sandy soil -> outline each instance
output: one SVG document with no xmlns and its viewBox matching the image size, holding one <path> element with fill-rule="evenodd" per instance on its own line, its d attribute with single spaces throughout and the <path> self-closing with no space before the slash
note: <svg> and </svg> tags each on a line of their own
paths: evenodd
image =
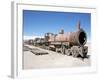
<svg viewBox="0 0 100 80">
<path fill-rule="evenodd" d="M 75 67 L 86 66 L 90 66 L 90 59 L 89 58 L 85 58 L 83 61 L 81 58 L 74 58 L 71 56 L 69 56 L 58 53 L 51 51 L 46 50 L 39 48 L 38 49 L 48 52 L 50 54 L 42 55 L 36 55 L 29 51 L 24 51 L 23 56 L 23 69 L 34 69 L 38 68 L 36 69 L 43 68 L 55 68 L 70 67 Z M 89 55 L 90 53 L 90 48 L 88 53 Z M 34 46 L 30 46 L 30 47 L 35 48 Z"/>
</svg>

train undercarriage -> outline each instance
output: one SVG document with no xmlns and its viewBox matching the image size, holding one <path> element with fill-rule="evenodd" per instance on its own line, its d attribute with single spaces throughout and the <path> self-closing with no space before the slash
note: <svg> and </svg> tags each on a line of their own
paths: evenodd
<svg viewBox="0 0 100 80">
<path fill-rule="evenodd" d="M 88 47 L 86 46 L 73 46 L 69 44 L 71 43 L 67 42 L 50 42 L 52 43 L 48 43 L 50 44 L 45 46 L 47 50 L 51 50 L 62 54 L 70 56 L 71 54 L 74 58 L 75 57 L 81 56 L 83 58 L 87 57 L 88 49 Z"/>
</svg>

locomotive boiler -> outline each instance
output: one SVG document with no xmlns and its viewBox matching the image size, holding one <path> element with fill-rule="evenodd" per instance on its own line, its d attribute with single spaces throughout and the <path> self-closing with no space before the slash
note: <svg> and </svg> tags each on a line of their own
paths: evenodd
<svg viewBox="0 0 100 80">
<path fill-rule="evenodd" d="M 78 22 L 77 25 L 77 30 L 75 32 L 71 32 L 65 33 L 63 29 L 57 34 L 50 33 L 46 33 L 45 36 L 45 43 L 48 48 L 48 49 L 52 49 L 56 51 L 57 52 L 61 52 L 62 54 L 73 55 L 71 56 L 76 57 L 80 55 L 81 57 L 85 57 L 86 56 L 88 51 L 88 47 L 86 46 L 85 45 L 87 41 L 87 36 L 85 31 L 81 28 L 80 27 L 80 22 Z"/>
</svg>

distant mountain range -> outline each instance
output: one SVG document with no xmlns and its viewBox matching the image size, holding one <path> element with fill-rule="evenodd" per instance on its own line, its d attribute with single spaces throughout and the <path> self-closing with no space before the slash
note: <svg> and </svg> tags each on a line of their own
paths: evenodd
<svg viewBox="0 0 100 80">
<path fill-rule="evenodd" d="M 41 36 L 24 36 L 24 40 L 28 40 L 33 39 L 34 40 L 36 38 L 44 38 Z"/>
</svg>

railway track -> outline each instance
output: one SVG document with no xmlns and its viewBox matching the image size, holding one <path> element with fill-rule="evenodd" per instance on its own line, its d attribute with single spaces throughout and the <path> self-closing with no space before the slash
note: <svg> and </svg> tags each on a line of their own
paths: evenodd
<svg viewBox="0 0 100 80">
<path fill-rule="evenodd" d="M 25 51 L 29 51 L 36 55 L 44 55 L 49 53 L 47 52 L 42 50 L 36 47 L 32 47 L 32 46 L 27 45 L 23 47 L 24 52 Z"/>
</svg>

